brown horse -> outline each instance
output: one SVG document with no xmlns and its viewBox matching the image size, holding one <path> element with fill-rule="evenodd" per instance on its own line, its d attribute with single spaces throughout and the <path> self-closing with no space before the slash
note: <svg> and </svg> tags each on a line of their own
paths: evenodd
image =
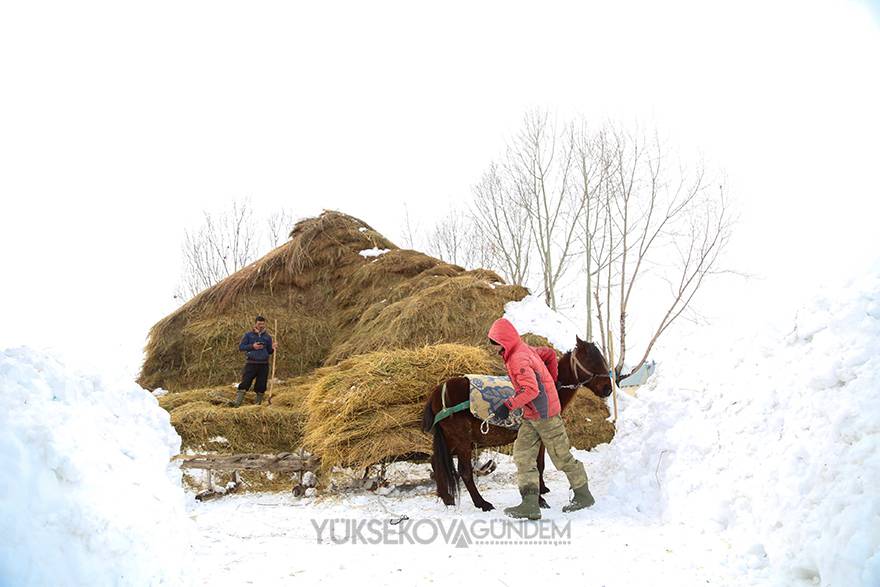
<svg viewBox="0 0 880 587">
<path fill-rule="evenodd" d="M 489 424 L 487 434 L 481 431 L 481 420 L 475 417 L 467 410 L 457 412 L 441 420 L 434 426 L 435 415 L 443 408 L 444 402 L 440 395 L 445 384 L 446 392 L 445 406 L 452 406 L 470 399 L 470 381 L 465 377 L 455 377 L 434 388 L 428 398 L 423 414 L 422 428 L 424 432 L 433 432 L 433 446 L 432 465 L 438 495 L 447 506 L 454 505 L 459 491 L 459 479 L 463 480 L 476 507 L 484 511 L 491 511 L 495 507 L 480 495 L 474 482 L 472 460 L 474 447 L 495 447 L 510 444 L 515 440 L 518 431 Z M 557 389 L 562 411 L 572 399 L 578 388 L 584 386 L 603 399 L 611 394 L 612 388 L 607 363 L 601 352 L 593 343 L 588 343 L 577 338 L 575 348 L 563 355 L 559 362 Z M 550 492 L 543 480 L 544 459 L 545 451 L 541 445 L 537 462 L 540 479 L 540 494 Z M 456 456 L 458 461 L 457 472 L 453 464 L 452 456 Z M 549 507 L 541 496 L 540 501 L 541 507 Z"/>
</svg>

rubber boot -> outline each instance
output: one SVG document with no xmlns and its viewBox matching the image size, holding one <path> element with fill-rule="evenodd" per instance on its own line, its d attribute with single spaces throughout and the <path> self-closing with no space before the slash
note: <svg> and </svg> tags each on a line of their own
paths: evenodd
<svg viewBox="0 0 880 587">
<path fill-rule="evenodd" d="M 590 491 L 586 482 L 584 485 L 578 488 L 574 489 L 574 495 L 569 503 L 562 508 L 563 512 L 571 512 L 592 506 L 596 502 Z"/>
<path fill-rule="evenodd" d="M 541 514 L 538 501 L 539 495 L 537 487 L 533 489 L 529 488 L 520 490 L 522 501 L 521 505 L 505 508 L 504 513 L 511 518 L 522 519 L 537 520 L 541 519 Z"/>
<path fill-rule="evenodd" d="M 245 390 L 238 390 L 237 393 L 236 398 L 233 403 L 233 407 L 240 407 L 244 399 L 245 394 Z"/>
<path fill-rule="evenodd" d="M 256 395 L 256 405 L 261 405 L 264 397 L 264 392 L 257 392 Z"/>
</svg>

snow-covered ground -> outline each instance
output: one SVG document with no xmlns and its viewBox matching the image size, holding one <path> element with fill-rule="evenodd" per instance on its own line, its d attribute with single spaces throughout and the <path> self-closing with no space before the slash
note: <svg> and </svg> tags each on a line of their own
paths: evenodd
<svg viewBox="0 0 880 587">
<path fill-rule="evenodd" d="M 500 508 L 488 514 L 474 509 L 465 491 L 460 506 L 445 509 L 428 486 L 385 495 L 363 494 L 303 501 L 284 495 L 239 496 L 189 508 L 203 536 L 200 549 L 206 583 L 279 583 L 295 578 L 375 584 L 455 584 L 477 581 L 491 585 L 513 585 L 570 579 L 585 585 L 808 585 L 877 587 L 880 583 L 880 362 L 880 271 L 827 295 L 792 315 L 788 330 L 756 332 L 754 326 L 731 330 L 707 328 L 683 338 L 677 354 L 663 360 L 652 380 L 633 397 L 621 393 L 619 431 L 613 443 L 576 455 L 586 463 L 597 504 L 568 517 L 559 510 L 568 497 L 565 479 L 548 462 L 551 510 L 543 512 L 547 520 L 571 521 L 571 545 L 472 545 L 462 549 L 438 540 L 433 546 L 317 543 L 317 525 L 330 519 L 389 520 L 404 514 L 413 520 L 465 521 L 504 520 L 500 507 L 518 502 L 510 457 L 498 456 L 499 468 L 490 478 L 477 479 L 484 496 Z M 547 321 L 547 310 L 533 299 L 508 307 L 508 317 L 520 327 L 562 343 L 571 336 L 566 320 Z M 426 470 L 410 467 L 407 479 L 428 479 Z"/>
<path fill-rule="evenodd" d="M 478 479 L 482 495 L 496 506 L 496 511 L 483 512 L 474 508 L 465 490 L 461 504 L 447 509 L 433 494 L 433 487 L 428 484 L 383 496 L 363 491 L 343 498 L 298 499 L 286 494 L 236 495 L 201 504 L 193 503 L 189 510 L 203 537 L 197 545 L 197 559 L 204 564 L 198 575 L 204 585 L 278 585 L 294 581 L 325 582 L 329 585 L 460 585 L 471 584 L 507 586 L 565 582 L 571 585 L 744 585 L 742 568 L 730 564 L 731 548 L 718 534 L 694 532 L 691 527 L 676 523 L 662 523 L 656 517 L 629 510 L 613 500 L 600 499 L 592 509 L 564 515 L 560 507 L 569 500 L 566 478 L 548 464 L 549 510 L 544 510 L 544 523 L 557 522 L 560 533 L 570 521 L 570 539 L 561 544 L 482 544 L 477 539 L 485 521 L 507 522 L 500 509 L 520 501 L 515 486 L 514 466 L 509 456 L 497 455 L 498 469 L 489 478 Z M 342 520 L 396 520 L 405 515 L 409 526 L 429 519 L 440 524 L 455 537 L 460 523 L 470 540 L 466 547 L 440 534 L 432 544 L 353 544 Z M 604 495 L 613 472 L 587 464 L 595 492 Z M 409 467 L 407 479 L 428 481 L 427 467 Z M 335 521 L 338 544 L 328 539 L 331 520 Z M 414 532 L 427 541 L 433 534 L 427 526 Z M 512 526 L 530 527 L 531 523 L 509 521 Z M 365 531 L 360 534 L 370 541 L 376 536 Z M 589 454 L 577 451 L 578 457 L 588 461 Z M 318 525 L 323 542 L 318 544 Z"/>
<path fill-rule="evenodd" d="M 792 315 L 787 328 L 776 332 L 763 325 L 702 329 L 680 338 L 676 353 L 667 353 L 651 380 L 633 397 L 621 394 L 618 434 L 612 443 L 576 455 L 585 462 L 597 503 L 591 508 L 568 516 L 559 509 L 569 498 L 565 480 L 548 461 L 549 509 L 544 511 L 545 530 L 561 532 L 548 544 L 484 544 L 478 532 L 489 530 L 493 538 L 511 540 L 501 508 L 518 502 L 511 458 L 498 454 L 498 471 L 477 481 L 484 496 L 499 508 L 489 513 L 475 509 L 465 491 L 456 508 L 445 508 L 433 494 L 426 465 L 398 465 L 389 479 L 399 488 L 384 495 L 361 491 L 325 492 L 314 499 L 285 494 L 242 494 L 200 504 L 190 497 L 185 510 L 177 470 L 168 475 L 167 459 L 179 449 L 179 440 L 153 396 L 131 384 L 115 384 L 77 374 L 50 358 L 22 348 L 3 352 L 0 356 L 0 528 L 0 584 L 136 584 L 274 585 L 305 581 L 369 585 L 456 584 L 520 585 L 572 580 L 578 585 L 732 585 L 877 587 L 880 583 L 880 324 L 880 269 L 859 281 L 825 295 Z M 571 336 L 565 320 L 547 320 L 547 310 L 533 300 L 507 308 L 517 326 L 562 342 Z M 452 532 L 452 541 L 439 534 L 431 544 L 409 543 L 402 535 L 421 524 L 423 540 L 433 532 Z M 385 528 L 403 544 L 351 543 L 353 534 L 373 543 Z M 517 528 L 535 528 L 534 523 L 514 522 Z"/>
</svg>

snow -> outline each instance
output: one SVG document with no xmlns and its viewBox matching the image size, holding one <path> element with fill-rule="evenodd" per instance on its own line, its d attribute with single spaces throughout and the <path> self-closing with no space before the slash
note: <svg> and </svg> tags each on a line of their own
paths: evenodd
<svg viewBox="0 0 880 587">
<path fill-rule="evenodd" d="M 491 476 L 477 479 L 482 495 L 500 509 L 490 512 L 476 510 L 465 491 L 458 506 L 446 509 L 433 494 L 425 466 L 400 465 L 397 472 L 417 487 L 386 490 L 387 495 L 351 491 L 302 500 L 285 494 L 240 496 L 191 507 L 191 513 L 205 539 L 198 547 L 206 582 L 285 582 L 292 578 L 391 585 L 467 583 L 481 572 L 491 584 L 516 585 L 555 581 L 612 586 L 651 584 L 681 585 L 877 587 L 880 579 L 880 427 L 880 277 L 870 277 L 823 296 L 792 315 L 789 329 L 774 332 L 761 325 L 740 325 L 739 330 L 707 328 L 687 334 L 636 396 L 619 393 L 620 417 L 613 443 L 574 454 L 585 463 L 597 504 L 570 516 L 560 511 L 568 496 L 566 479 L 547 462 L 550 510 L 543 510 L 544 520 L 571 521 L 571 545 L 474 545 L 462 549 L 441 541 L 429 546 L 318 543 L 315 524 L 346 519 L 362 522 L 397 519 L 456 521 L 504 520 L 500 508 L 518 502 L 513 463 L 507 455 L 494 455 L 499 467 Z M 507 308 L 507 316 L 524 332 L 540 316 L 551 316 L 538 299 Z M 558 320 L 558 332 L 546 327 L 539 332 L 553 341 L 568 340 L 567 322 Z M 541 563 L 518 564 L 518 552 L 530 559 Z"/>
<path fill-rule="evenodd" d="M 178 452 L 181 440 L 171 426 L 169 417 L 151 394 L 131 382 L 109 383 L 95 376 L 77 374 L 51 357 L 24 347 L 0 351 L 0 534 L 4 543 L 0 553 L 0 585 L 177 585 L 189 582 L 184 564 L 188 557 L 193 526 L 185 514 L 185 495 L 180 486 L 179 468 L 169 468 L 169 458 Z"/>
<path fill-rule="evenodd" d="M 432 544 L 338 544 L 318 540 L 318 527 L 331 521 L 430 521 L 441 524 L 505 521 L 501 508 L 518 502 L 512 458 L 492 453 L 498 470 L 477 480 L 481 492 L 498 510 L 477 511 L 464 489 L 457 506 L 447 509 L 434 494 L 427 466 L 399 462 L 389 468 L 392 485 L 376 491 L 309 489 L 304 499 L 287 494 L 234 494 L 212 502 L 183 501 L 179 470 L 166 467 L 180 442 L 153 396 L 133 384 L 111 384 L 74 373 L 47 356 L 25 349 L 4 350 L 0 364 L 0 460 L 5 480 L 0 486 L 0 535 L 17 539 L 0 553 L 0 584 L 88 583 L 93 584 L 285 584 L 295 580 L 382 585 L 465 584 L 479 572 L 489 584 L 512 585 L 552 582 L 613 586 L 652 584 L 805 587 L 809 585 L 871 587 L 880 583 L 880 340 L 880 266 L 861 279 L 827 292 L 800 310 L 789 309 L 787 327 L 778 330 L 761 323 L 703 327 L 671 339 L 654 375 L 632 395 L 620 393 L 618 431 L 613 443 L 574 454 L 585 463 L 597 504 L 571 515 L 560 512 L 569 495 L 566 478 L 547 461 L 550 510 L 543 510 L 544 520 L 571 525 L 570 544 L 469 544 L 465 549 L 439 539 Z M 520 331 L 543 335 L 560 350 L 571 348 L 578 328 L 533 296 L 506 305 L 504 314 Z M 191 541 L 190 521 L 200 538 Z"/>
<path fill-rule="evenodd" d="M 880 425 L 880 320 L 880 278 L 874 276 L 823 297 L 798 312 L 791 331 L 748 335 L 725 342 L 730 333 L 707 331 L 685 345 L 634 399 L 621 393 L 621 419 L 616 440 L 589 454 L 593 466 L 610 470 L 616 465 L 606 497 L 625 507 L 654 514 L 666 523 L 685 523 L 706 536 L 722 535 L 742 572 L 756 574 L 759 584 L 880 585 Z"/>
<path fill-rule="evenodd" d="M 359 254 L 366 258 L 377 257 L 389 252 L 390 249 L 382 249 L 375 247 L 374 248 L 366 249 L 360 251 Z"/>
<path fill-rule="evenodd" d="M 547 479 L 552 492 L 546 496 L 553 509 L 543 511 L 545 523 L 558 522 L 561 528 L 570 521 L 570 544 L 475 544 L 459 547 L 440 538 L 430 544 L 335 544 L 328 540 L 327 524 L 350 520 L 361 523 L 396 521 L 406 515 L 410 524 L 432 521 L 448 528 L 507 521 L 500 509 L 518 502 L 513 461 L 506 455 L 492 455 L 500 464 L 491 477 L 478 479 L 482 495 L 499 509 L 486 513 L 474 508 L 465 490 L 460 504 L 447 509 L 433 493 L 427 466 L 414 466 L 402 472 L 406 479 L 424 481 L 422 485 L 407 489 L 398 488 L 382 495 L 362 491 L 303 500 L 287 494 L 231 495 L 220 500 L 192 504 L 190 511 L 203 536 L 196 549 L 205 584 L 285 584 L 293 581 L 334 585 L 358 584 L 409 587 L 413 585 L 465 585 L 477 581 L 492 585 L 534 585 L 546 583 L 549 577 L 554 584 L 624 586 L 657 584 L 657 577 L 664 577 L 663 584 L 684 586 L 735 585 L 739 576 L 723 564 L 729 547 L 720 539 L 695 534 L 681 524 L 662 524 L 646 516 L 621 512 L 615 503 L 606 501 L 572 515 L 560 512 L 569 495 L 565 477 L 548 463 Z M 510 521 L 512 526 L 526 529 L 530 523 Z M 323 543 L 318 543 L 318 527 L 324 526 Z M 593 484 L 604 492 L 602 479 Z"/>
<path fill-rule="evenodd" d="M 504 318 L 510 321 L 520 334 L 530 333 L 545 337 L 558 350 L 564 352 L 574 348 L 576 337 L 580 331 L 570 320 L 561 314 L 550 309 L 540 297 L 533 294 L 531 294 L 519 301 L 508 302 L 505 306 Z"/>
</svg>

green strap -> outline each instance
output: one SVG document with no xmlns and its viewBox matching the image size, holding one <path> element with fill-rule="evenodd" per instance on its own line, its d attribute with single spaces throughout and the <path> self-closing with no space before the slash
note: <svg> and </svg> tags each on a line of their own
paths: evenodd
<svg viewBox="0 0 880 587">
<path fill-rule="evenodd" d="M 446 408 L 437 413 L 435 416 L 432 428 L 440 421 L 448 417 L 457 412 L 469 409 L 470 405 L 470 400 L 466 400 L 462 402 L 451 407 Z"/>
</svg>

